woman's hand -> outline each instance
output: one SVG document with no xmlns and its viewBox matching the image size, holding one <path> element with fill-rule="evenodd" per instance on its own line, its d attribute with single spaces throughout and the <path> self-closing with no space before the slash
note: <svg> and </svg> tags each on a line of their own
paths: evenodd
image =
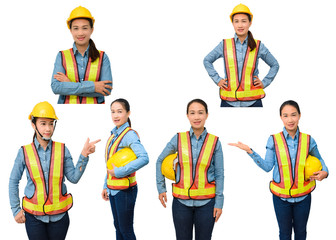
<svg viewBox="0 0 336 240">
<path fill-rule="evenodd" d="M 227 84 L 228 80 L 226 79 L 221 79 L 217 85 L 223 90 L 225 90 L 228 86 L 228 82 Z"/>
<path fill-rule="evenodd" d="M 263 90 L 264 86 L 261 80 L 256 76 L 254 76 L 253 79 L 253 83 L 255 87 L 261 87 Z"/>
<path fill-rule="evenodd" d="M 111 83 L 112 85 L 112 81 L 104 80 L 106 81 L 102 81 L 94 82 L 95 90 L 95 92 L 99 93 L 105 96 L 110 95 L 112 87 L 109 85 L 107 84 Z"/>
<path fill-rule="evenodd" d="M 166 208 L 167 199 L 166 192 L 162 193 L 159 194 L 159 199 L 164 208 Z"/>
<path fill-rule="evenodd" d="M 19 213 L 15 216 L 15 221 L 18 223 L 25 223 L 26 219 L 25 216 L 24 211 L 22 208 Z"/>
<path fill-rule="evenodd" d="M 218 208 L 214 208 L 213 217 L 215 218 L 215 222 L 217 222 L 220 217 L 222 213 L 222 209 Z"/>
<path fill-rule="evenodd" d="M 228 145 L 237 147 L 245 151 L 250 154 L 254 153 L 253 152 L 250 147 L 246 145 L 241 142 L 238 141 L 238 143 L 229 143 Z"/>
<path fill-rule="evenodd" d="M 98 140 L 91 142 L 89 142 L 90 140 L 88 137 L 87 140 L 84 145 L 83 149 L 81 153 L 84 157 L 88 157 L 89 154 L 90 156 L 90 154 L 95 152 L 95 144 L 101 141 L 99 138 Z"/>
<path fill-rule="evenodd" d="M 116 166 L 112 163 L 112 167 L 114 167 L 110 170 L 111 169 L 107 169 L 108 174 L 109 174 L 113 177 L 115 177 L 115 171 L 114 170 Z"/>
<path fill-rule="evenodd" d="M 325 171 L 318 171 L 313 173 L 315 174 L 311 176 L 310 179 L 312 180 L 316 180 L 321 181 L 328 176 L 328 173 Z"/>
<path fill-rule="evenodd" d="M 107 189 L 103 189 L 103 190 L 101 195 L 103 200 L 108 201 L 109 199 L 108 192 L 107 194 Z"/>
<path fill-rule="evenodd" d="M 70 82 L 69 78 L 63 73 L 61 72 L 57 72 L 56 76 L 55 74 L 54 77 L 55 79 L 61 82 Z"/>
</svg>

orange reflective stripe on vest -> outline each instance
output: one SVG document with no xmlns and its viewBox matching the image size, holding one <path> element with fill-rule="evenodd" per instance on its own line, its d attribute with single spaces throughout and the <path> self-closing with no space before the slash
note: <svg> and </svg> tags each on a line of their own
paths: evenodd
<svg viewBox="0 0 336 240">
<path fill-rule="evenodd" d="M 299 133 L 299 140 L 295 165 L 294 176 L 292 167 L 291 160 L 287 144 L 284 136 L 282 132 L 274 135 L 273 136 L 279 169 L 280 178 L 280 182 L 278 183 L 273 180 L 270 184 L 270 188 L 271 192 L 277 196 L 284 198 L 298 197 L 306 195 L 312 191 L 315 187 L 315 181 L 304 181 L 304 172 L 305 162 L 307 158 L 309 152 L 310 136 L 303 133 Z"/>
<path fill-rule="evenodd" d="M 196 164 L 195 174 L 193 175 L 192 151 L 189 132 L 185 132 L 183 133 L 178 133 L 178 161 L 180 168 L 180 175 L 179 182 L 173 184 L 173 196 L 177 198 L 184 199 L 205 199 L 214 198 L 216 190 L 215 182 L 208 182 L 208 170 L 210 166 L 215 147 L 218 139 L 216 136 L 209 134 L 206 136 Z"/>
<path fill-rule="evenodd" d="M 134 186 L 137 184 L 136 179 L 136 172 L 133 173 L 126 177 L 120 178 L 113 177 L 109 174 L 108 173 L 107 180 L 107 187 L 114 190 L 119 190 L 126 189 L 130 187 Z M 116 152 L 121 141 L 128 131 L 133 130 L 129 127 L 127 127 L 117 138 L 113 143 L 110 149 L 109 148 L 110 144 L 114 137 L 114 134 L 111 135 L 107 142 L 105 152 L 105 157 L 106 163 L 110 157 Z"/>
<path fill-rule="evenodd" d="M 66 76 L 68 77 L 71 82 L 80 82 L 79 77 L 77 64 L 76 59 L 73 52 L 73 49 L 69 49 L 67 50 L 61 51 L 62 55 L 62 60 L 63 66 L 66 72 Z M 84 78 L 84 81 L 90 81 L 95 82 L 99 81 L 101 66 L 104 53 L 103 51 L 99 51 L 101 55 L 93 62 L 91 62 L 91 58 L 89 58 Z M 77 104 L 81 103 L 86 104 L 97 104 L 97 97 L 81 97 L 74 95 L 67 95 L 64 103 L 69 104 Z"/>
<path fill-rule="evenodd" d="M 53 215 L 66 212 L 71 208 L 73 203 L 71 194 L 62 194 L 63 169 L 64 159 L 64 144 L 55 142 L 52 142 L 51 161 L 50 163 L 48 192 L 46 189 L 46 183 L 39 158 L 34 143 L 24 146 L 23 147 L 26 165 L 31 178 L 35 186 L 35 191 L 33 197 L 31 198 L 24 197 L 22 202 L 24 210 L 34 215 Z"/>
<path fill-rule="evenodd" d="M 263 98 L 265 94 L 264 90 L 260 87 L 255 87 L 253 83 L 253 74 L 255 70 L 258 52 L 259 51 L 260 41 L 256 39 L 256 47 L 252 52 L 248 46 L 245 56 L 244 65 L 243 64 L 241 79 L 239 79 L 238 65 L 237 62 L 235 42 L 234 38 L 230 39 L 224 39 L 223 42 L 224 47 L 223 48 L 225 67 L 226 74 L 228 81 L 228 86 L 226 90 L 220 89 L 220 93 L 221 99 L 228 101 L 246 101 L 255 100 Z"/>
</svg>

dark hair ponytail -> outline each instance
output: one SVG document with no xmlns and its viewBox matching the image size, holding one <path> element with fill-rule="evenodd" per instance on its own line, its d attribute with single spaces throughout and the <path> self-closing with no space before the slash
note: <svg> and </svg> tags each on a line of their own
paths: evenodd
<svg viewBox="0 0 336 240">
<path fill-rule="evenodd" d="M 250 51 L 253 51 L 256 47 L 256 43 L 254 38 L 251 32 L 249 30 L 248 32 L 248 46 L 250 49 Z"/>
<path fill-rule="evenodd" d="M 100 54 L 95 45 L 92 39 L 90 39 L 89 42 L 89 57 L 90 57 L 92 62 L 93 62 L 98 58 Z"/>
<path fill-rule="evenodd" d="M 120 98 L 115 100 L 111 103 L 110 108 L 111 108 L 113 104 L 113 103 L 117 102 L 121 104 L 126 111 L 127 112 L 131 111 L 130 110 L 130 106 L 129 102 L 126 99 Z M 130 128 L 131 126 L 131 122 L 129 117 L 127 120 L 127 123 L 128 121 Z"/>
</svg>

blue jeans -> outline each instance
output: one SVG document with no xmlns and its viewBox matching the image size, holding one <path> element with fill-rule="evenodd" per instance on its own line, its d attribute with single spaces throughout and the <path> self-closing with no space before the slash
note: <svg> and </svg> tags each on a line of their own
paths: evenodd
<svg viewBox="0 0 336 240">
<path fill-rule="evenodd" d="M 114 224 L 116 231 L 116 240 L 135 240 L 136 238 L 133 227 L 134 211 L 135 204 L 137 195 L 137 185 L 128 189 L 119 191 L 115 196 L 109 196 L 109 198 L 112 210 L 114 220 Z"/>
<path fill-rule="evenodd" d="M 292 230 L 294 228 L 294 240 L 305 240 L 307 235 L 306 228 L 310 210 L 311 202 L 311 194 L 308 194 L 306 198 L 302 202 L 292 203 L 281 200 L 278 196 L 273 195 L 273 199 L 274 207 L 279 227 L 279 232 L 280 240 L 291 240 Z"/>
<path fill-rule="evenodd" d="M 68 230 L 69 224 L 70 223 L 68 213 L 65 214 L 63 218 L 56 222 L 53 222 L 45 223 L 37 219 L 32 215 L 26 212 L 25 215 L 26 220 L 25 225 L 27 234 L 29 239 L 32 240 L 64 240 L 66 236 Z"/>
<path fill-rule="evenodd" d="M 250 106 L 248 107 L 263 107 L 261 99 L 257 99 L 259 100 L 256 100 L 256 102 Z M 228 101 L 223 100 L 221 100 L 221 107 L 234 107 L 226 102 Z"/>
<path fill-rule="evenodd" d="M 175 226 L 176 238 L 178 240 L 192 240 L 193 236 L 193 226 L 195 226 L 195 240 L 210 240 L 215 221 L 213 214 L 214 209 L 215 199 L 211 199 L 211 201 L 205 205 L 200 207 L 189 207 L 181 203 L 178 199 L 174 198 L 172 207 L 174 226 Z"/>
</svg>

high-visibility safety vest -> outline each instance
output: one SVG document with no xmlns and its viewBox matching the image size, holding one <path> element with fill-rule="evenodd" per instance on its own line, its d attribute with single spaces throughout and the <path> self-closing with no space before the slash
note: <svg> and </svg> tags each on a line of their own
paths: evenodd
<svg viewBox="0 0 336 240">
<path fill-rule="evenodd" d="M 30 198 L 25 196 L 23 199 L 22 204 L 24 211 L 34 215 L 54 215 L 66 212 L 72 207 L 73 203 L 72 194 L 67 194 L 63 195 L 62 190 L 64 158 L 64 147 L 65 149 L 64 143 L 52 142 L 51 156 L 49 174 L 48 185 L 48 189 L 46 189 L 46 183 L 38 154 L 34 143 L 29 144 L 22 147 L 23 149 L 25 162 L 30 176 L 35 186 L 35 190 L 34 195 Z"/>
<path fill-rule="evenodd" d="M 248 101 L 260 99 L 264 98 L 265 94 L 264 90 L 260 87 L 255 87 L 253 81 L 253 75 L 256 65 L 257 57 L 260 45 L 260 41 L 256 39 L 256 48 L 251 52 L 249 46 L 247 49 L 242 70 L 241 79 L 239 79 L 238 65 L 237 60 L 236 54 L 235 39 L 233 38 L 231 39 L 224 39 L 223 42 L 224 46 L 223 48 L 225 68 L 226 74 L 228 81 L 228 87 L 224 90 L 220 87 L 220 96 L 222 100 L 229 101 Z"/>
<path fill-rule="evenodd" d="M 294 172 L 292 168 L 291 160 L 288 148 L 283 132 L 273 135 L 274 142 L 277 159 L 279 168 L 280 178 L 280 182 L 275 182 L 274 180 L 270 182 L 270 189 L 273 194 L 279 197 L 284 198 L 294 198 L 306 195 L 315 189 L 315 180 L 310 181 L 305 181 L 304 175 L 305 167 L 305 162 L 308 156 L 309 151 L 310 139 L 310 135 L 306 134 L 300 132 Z"/>
<path fill-rule="evenodd" d="M 107 175 L 107 187 L 114 190 L 123 190 L 136 185 L 137 184 L 136 179 L 136 172 L 133 173 L 126 177 L 121 178 L 117 178 L 108 174 Z M 109 138 L 106 145 L 105 156 L 106 162 L 113 154 L 117 152 L 118 147 L 122 139 L 128 132 L 132 130 L 130 127 L 127 127 L 117 138 L 113 143 L 110 149 L 109 148 L 109 144 L 110 146 L 111 142 L 115 136 L 112 134 Z"/>
<path fill-rule="evenodd" d="M 80 82 L 79 77 L 77 64 L 76 59 L 74 55 L 73 48 L 67 50 L 61 51 L 62 59 L 62 63 L 66 73 L 65 73 L 71 82 Z M 90 57 L 87 64 L 84 81 L 90 81 L 95 82 L 99 81 L 100 74 L 104 52 L 99 50 L 100 54 L 99 56 L 93 63 Z M 66 104 L 97 104 L 97 97 L 81 97 L 74 95 L 67 95 L 64 102 Z"/>
<path fill-rule="evenodd" d="M 173 184 L 173 196 L 180 199 L 197 199 L 197 200 L 214 198 L 216 194 L 216 187 L 215 182 L 208 182 L 208 170 L 210 166 L 212 158 L 218 139 L 219 138 L 211 134 L 207 134 L 200 152 L 196 165 L 195 172 L 193 172 L 193 165 L 192 150 L 189 132 L 183 132 L 178 134 L 178 163 L 180 167 L 180 172 L 179 181 Z"/>
</svg>

